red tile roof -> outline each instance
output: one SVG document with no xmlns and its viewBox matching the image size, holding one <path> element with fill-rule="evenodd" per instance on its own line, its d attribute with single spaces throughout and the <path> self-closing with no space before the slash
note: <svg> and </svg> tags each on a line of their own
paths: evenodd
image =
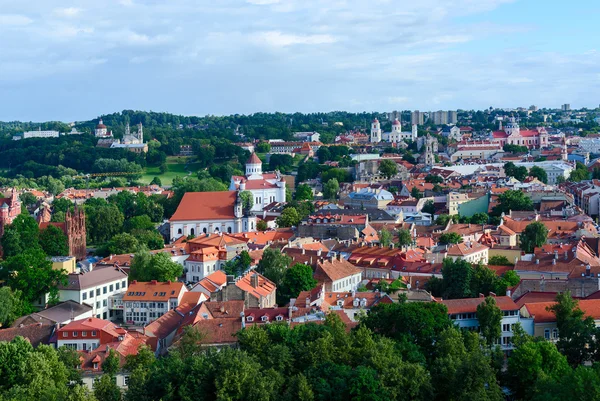
<svg viewBox="0 0 600 401">
<path fill-rule="evenodd" d="M 262 164 L 262 162 L 260 158 L 255 154 L 257 153 L 252 153 L 252 154 L 248 160 L 247 160 L 246 164 Z"/>
<path fill-rule="evenodd" d="M 317 267 L 314 276 L 317 281 L 321 282 L 334 281 L 343 279 L 353 275 L 360 274 L 362 270 L 356 267 L 351 263 L 344 259 L 340 260 L 335 258 L 330 259 L 326 259 L 317 263 Z"/>
<path fill-rule="evenodd" d="M 449 314 L 464 313 L 475 313 L 477 310 L 477 306 L 482 303 L 485 299 L 483 296 L 478 298 L 472 298 L 437 301 L 446 305 Z M 507 296 L 497 296 L 495 299 L 498 307 L 503 311 L 518 310 L 519 308 L 511 298 Z"/>
<path fill-rule="evenodd" d="M 191 192 L 185 193 L 176 211 L 170 220 L 175 221 L 216 220 L 234 219 L 234 207 L 237 195 L 237 191 L 223 191 L 221 192 Z"/>
<path fill-rule="evenodd" d="M 239 288 L 258 298 L 263 297 L 267 297 L 276 290 L 276 285 L 272 282 L 260 274 L 252 271 L 250 271 L 236 282 L 235 285 Z M 258 287 L 253 287 L 251 278 L 254 274 L 258 276 Z"/>
<path fill-rule="evenodd" d="M 134 280 L 134 281 L 130 283 L 129 287 L 123 298 L 124 301 L 153 301 L 166 302 L 173 298 L 179 298 L 179 296 L 182 292 L 186 292 L 187 290 L 184 284 L 180 282 L 159 282 L 155 281 L 145 282 L 138 282 Z"/>
</svg>

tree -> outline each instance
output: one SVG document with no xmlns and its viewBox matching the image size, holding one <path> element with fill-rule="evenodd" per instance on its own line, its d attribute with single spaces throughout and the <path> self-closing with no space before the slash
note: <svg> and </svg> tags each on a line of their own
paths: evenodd
<svg viewBox="0 0 600 401">
<path fill-rule="evenodd" d="M 421 199 L 423 196 L 422 192 L 415 186 L 411 189 L 411 196 L 416 199 Z"/>
<path fill-rule="evenodd" d="M 532 253 L 535 247 L 540 247 L 547 242 L 548 230 L 544 224 L 540 222 L 536 221 L 528 225 L 525 229 L 520 236 L 520 243 L 521 249 L 527 253 Z"/>
<path fill-rule="evenodd" d="M 141 215 L 139 216 L 135 216 L 130 218 L 125 221 L 123 227 L 126 232 L 131 232 L 135 230 L 154 230 L 154 225 L 151 220 L 149 216 L 145 215 Z"/>
<path fill-rule="evenodd" d="M 317 285 L 317 281 L 313 277 L 313 273 L 312 268 L 308 265 L 298 263 L 285 270 L 281 284 L 277 291 L 278 303 L 280 305 L 284 305 L 288 303 L 291 298 L 296 298 L 301 291 L 308 291 L 313 289 Z"/>
<path fill-rule="evenodd" d="M 130 271 L 130 280 L 135 280 L 143 282 L 147 282 L 153 280 L 160 282 L 175 281 L 183 275 L 183 267 L 179 264 L 171 260 L 170 254 L 163 252 L 152 254 L 145 250 L 136 253 L 132 261 Z"/>
<path fill-rule="evenodd" d="M 86 229 L 90 242 L 99 244 L 106 242 L 111 238 L 121 232 L 124 220 L 124 216 L 117 206 L 105 204 L 104 206 L 96 207 L 87 206 L 87 201 L 86 204 L 85 210 L 86 214 Z"/>
<path fill-rule="evenodd" d="M 385 228 L 382 228 L 379 233 L 379 242 L 382 246 L 387 247 L 391 244 L 393 238 L 391 232 Z"/>
<path fill-rule="evenodd" d="M 282 212 L 282 213 L 276 220 L 278 227 L 287 227 L 296 226 L 300 223 L 301 219 L 299 215 L 297 210 L 293 207 L 287 206 Z"/>
<path fill-rule="evenodd" d="M 155 176 L 150 183 L 150 185 L 155 185 L 162 186 L 162 184 L 161 179 L 157 176 Z"/>
<path fill-rule="evenodd" d="M 498 199 L 498 203 L 493 209 L 493 215 L 499 216 L 503 213 L 507 214 L 511 211 L 526 211 L 533 210 L 533 203 L 531 199 L 527 195 L 520 191 L 516 190 L 509 190 L 499 195 Z"/>
<path fill-rule="evenodd" d="M 115 376 L 119 370 L 120 366 L 120 361 L 119 357 L 114 349 L 110 349 L 108 354 L 102 364 L 102 371 L 106 374 L 112 377 L 116 377 Z"/>
<path fill-rule="evenodd" d="M 428 213 L 432 215 L 432 217 L 435 213 L 435 205 L 433 200 L 428 200 L 424 205 L 421 211 L 424 213 Z"/>
<path fill-rule="evenodd" d="M 247 212 L 251 210 L 254 205 L 254 197 L 251 191 L 242 191 L 239 196 L 242 202 L 242 207 L 245 212 Z"/>
<path fill-rule="evenodd" d="M 425 178 L 425 182 L 428 183 L 439 184 L 444 182 L 444 180 L 441 176 L 437 175 L 428 174 Z"/>
<path fill-rule="evenodd" d="M 21 299 L 21 292 L 17 290 L 13 291 L 10 287 L 0 287 L 0 327 L 9 327 L 15 319 L 23 315 L 32 311 L 27 309 Z"/>
<path fill-rule="evenodd" d="M 584 180 L 588 180 L 590 176 L 590 174 L 586 166 L 580 162 L 576 162 L 576 169 L 571 171 L 568 182 L 569 181 L 574 182 L 579 182 Z"/>
<path fill-rule="evenodd" d="M 571 366 L 575 367 L 591 360 L 595 357 L 596 350 L 594 345 L 595 337 L 598 334 L 593 317 L 585 316 L 584 312 L 578 307 L 578 301 L 572 298 L 570 292 L 568 291 L 556 295 L 556 304 L 546 308 L 556 316 L 557 327 L 559 332 L 559 339 L 557 343 L 557 347 L 562 354 L 566 356 L 567 360 Z"/>
<path fill-rule="evenodd" d="M 305 200 L 310 201 L 308 200 L 313 200 L 313 194 L 312 190 L 310 186 L 306 184 L 302 184 L 297 187 L 295 192 L 294 195 L 295 199 L 299 201 Z"/>
<path fill-rule="evenodd" d="M 435 224 L 440 225 L 446 226 L 451 219 L 452 218 L 450 215 L 444 214 L 442 214 L 438 216 L 435 221 Z"/>
<path fill-rule="evenodd" d="M 382 160 L 379 165 L 379 170 L 382 175 L 388 179 L 389 179 L 394 176 L 398 173 L 398 168 L 396 162 L 395 162 L 391 160 Z"/>
<path fill-rule="evenodd" d="M 528 152 L 529 149 L 525 146 L 516 145 L 512 144 L 506 144 L 502 147 L 504 151 L 510 153 L 524 153 Z"/>
<path fill-rule="evenodd" d="M 443 233 L 439 238 L 439 243 L 444 244 L 456 244 L 464 242 L 463 238 L 460 234 L 453 232 Z"/>
<path fill-rule="evenodd" d="M 490 256 L 488 263 L 489 265 L 496 266 L 513 266 L 514 264 L 509 261 L 505 256 L 495 255 L 491 257 Z"/>
<path fill-rule="evenodd" d="M 74 209 L 74 204 L 70 199 L 66 198 L 59 198 L 54 200 L 52 203 L 52 207 L 53 213 L 55 213 L 60 212 L 65 213 L 68 211 L 73 211 Z"/>
<path fill-rule="evenodd" d="M 327 181 L 323 187 L 323 198 L 333 200 L 337 199 L 339 191 L 340 191 L 340 187 L 339 183 L 336 178 L 333 178 L 328 181 Z"/>
<path fill-rule="evenodd" d="M 498 306 L 497 306 L 495 298 L 491 296 L 487 296 L 484 301 L 477 306 L 477 318 L 479 322 L 480 332 L 485 339 L 488 346 L 490 347 L 501 337 L 501 330 L 502 312 Z"/>
<path fill-rule="evenodd" d="M 467 298 L 473 295 L 471 292 L 471 282 L 473 271 L 471 264 L 464 260 L 460 259 L 454 260 L 447 258 L 443 260 L 442 272 L 444 287 L 443 293 L 442 295 L 444 299 L 454 299 Z"/>
<path fill-rule="evenodd" d="M 26 207 L 30 207 L 36 204 L 37 204 L 37 197 L 30 192 L 23 192 L 19 197 L 21 201 Z"/>
<path fill-rule="evenodd" d="M 405 229 L 401 229 L 397 231 L 398 237 L 398 247 L 403 247 L 410 246 L 413 242 L 412 236 L 409 230 Z"/>
<path fill-rule="evenodd" d="M 266 248 L 262 257 L 257 266 L 256 271 L 275 283 L 278 287 L 281 285 L 286 270 L 293 260 L 286 255 L 274 249 Z"/>
<path fill-rule="evenodd" d="M 108 374 L 105 374 L 100 377 L 100 379 L 95 381 L 93 386 L 94 388 L 94 396 L 100 401 L 121 401 L 122 397 L 121 391 L 117 385 L 115 380 Z"/>
<path fill-rule="evenodd" d="M 489 219 L 489 217 L 487 213 L 477 213 L 470 217 L 470 223 L 475 224 L 487 224 Z"/>
<path fill-rule="evenodd" d="M 268 229 L 268 225 L 266 221 L 263 220 L 259 220 L 256 225 L 257 230 L 260 231 L 265 231 Z"/>
<path fill-rule="evenodd" d="M 55 226 L 50 225 L 39 233 L 39 242 L 41 247 L 46 254 L 50 256 L 65 256 L 69 255 L 68 239 L 62 230 Z"/>
<path fill-rule="evenodd" d="M 107 253 L 112 254 L 120 255 L 121 254 L 129 254 L 137 252 L 140 248 L 139 241 L 132 235 L 128 233 L 123 233 L 113 236 L 106 246 Z"/>
<path fill-rule="evenodd" d="M 540 181 L 547 184 L 548 178 L 546 171 L 540 167 L 536 166 L 534 166 L 529 170 L 529 175 L 536 178 Z"/>
<path fill-rule="evenodd" d="M 232 275 L 238 277 L 242 275 L 249 267 L 252 261 L 252 260 L 247 251 L 242 251 L 239 256 L 238 256 L 226 263 L 223 267 L 223 271 L 228 275 Z"/>
<path fill-rule="evenodd" d="M 269 153 L 271 149 L 271 144 L 268 142 L 262 141 L 257 144 L 256 145 L 256 152 L 261 153 Z"/>
</svg>

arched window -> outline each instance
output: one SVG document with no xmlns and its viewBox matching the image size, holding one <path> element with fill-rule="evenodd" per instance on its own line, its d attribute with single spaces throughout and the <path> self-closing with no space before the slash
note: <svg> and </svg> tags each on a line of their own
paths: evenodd
<svg viewBox="0 0 600 401">
<path fill-rule="evenodd" d="M 180 227 L 178 230 L 178 234 L 182 234 L 182 230 Z"/>
<path fill-rule="evenodd" d="M 190 230 L 190 235 L 195 235 L 195 230 L 196 229 L 192 228 Z"/>
<path fill-rule="evenodd" d="M 219 232 L 220 231 L 218 227 L 216 227 L 215 230 L 215 232 Z"/>
<path fill-rule="evenodd" d="M 232 232 L 232 231 L 231 227 L 228 227 L 227 231 L 230 235 Z"/>
<path fill-rule="evenodd" d="M 207 233 L 207 229 L 205 226 L 203 229 L 203 233 L 206 234 Z"/>
</svg>

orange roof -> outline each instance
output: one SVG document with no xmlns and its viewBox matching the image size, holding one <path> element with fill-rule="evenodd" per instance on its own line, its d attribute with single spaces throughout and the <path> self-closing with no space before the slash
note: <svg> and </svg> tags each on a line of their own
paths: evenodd
<svg viewBox="0 0 600 401">
<path fill-rule="evenodd" d="M 258 298 L 267 296 L 276 291 L 276 285 L 272 282 L 260 274 L 252 271 L 251 271 L 237 281 L 235 285 L 239 288 Z M 254 287 L 252 284 L 251 276 L 256 275 L 258 276 L 258 286 Z"/>
<path fill-rule="evenodd" d="M 464 313 L 475 313 L 477 310 L 477 306 L 482 303 L 485 299 L 484 297 L 480 297 L 476 298 L 472 298 L 437 301 L 446 305 L 449 314 Z M 497 305 L 502 311 L 518 310 L 519 308 L 509 296 L 498 296 L 494 297 Z"/>
<path fill-rule="evenodd" d="M 134 280 L 130 284 L 126 294 L 122 297 L 124 301 L 146 301 L 144 300 L 153 301 L 161 301 L 165 302 L 172 298 L 178 298 L 181 293 L 188 291 L 182 282 L 159 282 L 155 281 L 145 282 L 138 282 Z"/>
<path fill-rule="evenodd" d="M 276 230 L 272 230 L 261 232 L 247 232 L 235 234 L 230 235 L 243 241 L 255 244 L 266 244 L 270 242 L 282 241 L 286 241 L 295 235 L 291 229 L 278 229 Z"/>
<path fill-rule="evenodd" d="M 191 192 L 185 193 L 176 211 L 170 220 L 175 221 L 216 220 L 234 219 L 234 207 L 237 196 L 237 191 L 223 191 L 221 192 Z"/>
<path fill-rule="evenodd" d="M 353 275 L 359 274 L 363 271 L 356 267 L 351 263 L 344 259 L 340 260 L 335 258 L 330 259 L 332 260 L 326 259 L 322 262 L 318 262 L 316 270 L 314 275 L 317 280 L 321 282 L 326 281 L 331 281 L 331 282 L 349 277 Z"/>
<path fill-rule="evenodd" d="M 448 249 L 448 255 L 455 256 L 462 256 L 469 255 L 483 251 L 490 248 L 486 246 L 478 243 L 472 243 L 470 247 L 465 243 L 459 243 L 461 244 L 456 244 L 452 246 Z"/>
<path fill-rule="evenodd" d="M 255 154 L 257 153 L 252 153 L 252 154 L 248 160 L 247 160 L 246 164 L 262 164 L 262 162 L 260 158 Z"/>
</svg>

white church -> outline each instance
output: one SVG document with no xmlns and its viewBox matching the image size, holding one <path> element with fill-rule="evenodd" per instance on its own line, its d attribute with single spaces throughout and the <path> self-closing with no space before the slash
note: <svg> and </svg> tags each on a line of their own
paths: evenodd
<svg viewBox="0 0 600 401">
<path fill-rule="evenodd" d="M 265 173 L 262 172 L 262 162 L 254 152 L 246 164 L 246 171 L 245 176 L 232 176 L 229 191 L 238 190 L 251 192 L 253 196 L 254 204 L 251 211 L 262 211 L 268 205 L 274 202 L 286 202 L 286 183 L 279 172 Z"/>
<path fill-rule="evenodd" d="M 417 125 L 413 124 L 411 132 L 403 132 L 402 129 L 401 122 L 396 118 L 392 123 L 392 132 L 382 132 L 380 123 L 376 117 L 372 122 L 371 129 L 371 134 L 370 139 L 371 143 L 379 143 L 383 141 L 385 142 L 396 143 L 409 140 L 416 141 L 417 137 Z"/>
</svg>

